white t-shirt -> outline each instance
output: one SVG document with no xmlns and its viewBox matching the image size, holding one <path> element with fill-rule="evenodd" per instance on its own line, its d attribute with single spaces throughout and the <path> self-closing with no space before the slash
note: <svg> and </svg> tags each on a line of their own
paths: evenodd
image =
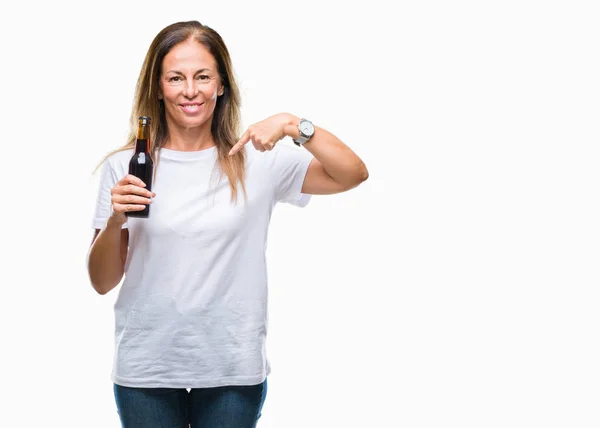
<svg viewBox="0 0 600 428">
<path fill-rule="evenodd" d="M 304 149 L 279 143 L 272 151 L 260 152 L 246 146 L 246 179 L 247 203 L 239 186 L 237 205 L 232 205 L 229 183 L 226 175 L 217 184 L 216 148 L 190 152 L 162 149 L 152 190 L 157 194 L 151 205 L 149 218 L 129 218 L 125 225 L 129 230 L 129 249 L 125 267 L 125 277 L 115 304 L 115 342 L 112 381 L 118 385 L 134 387 L 202 388 L 229 385 L 251 385 L 261 383 L 270 372 L 265 346 L 267 326 L 267 277 L 265 253 L 270 217 L 276 202 L 286 202 L 302 207 L 309 203 L 310 195 L 302 194 L 301 189 L 312 155 Z M 104 229 L 111 212 L 110 189 L 127 174 L 133 149 L 112 154 L 103 164 L 93 228 Z"/>
</svg>

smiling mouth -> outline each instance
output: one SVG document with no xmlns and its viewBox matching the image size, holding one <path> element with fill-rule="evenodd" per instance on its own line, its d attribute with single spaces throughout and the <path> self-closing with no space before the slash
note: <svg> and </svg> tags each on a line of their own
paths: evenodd
<svg viewBox="0 0 600 428">
<path fill-rule="evenodd" d="M 191 103 L 187 104 L 180 104 L 180 105 L 184 112 L 189 113 L 195 113 L 199 111 L 204 103 Z"/>
</svg>

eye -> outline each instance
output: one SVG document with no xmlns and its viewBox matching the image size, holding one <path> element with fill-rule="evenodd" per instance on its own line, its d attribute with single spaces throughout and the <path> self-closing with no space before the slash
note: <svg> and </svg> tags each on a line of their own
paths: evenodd
<svg viewBox="0 0 600 428">
<path fill-rule="evenodd" d="M 168 82 L 179 82 L 181 81 L 181 77 L 179 76 L 173 76 L 168 79 Z"/>
<path fill-rule="evenodd" d="M 197 78 L 198 80 L 205 81 L 209 80 L 211 78 L 207 75 L 199 75 Z"/>
</svg>

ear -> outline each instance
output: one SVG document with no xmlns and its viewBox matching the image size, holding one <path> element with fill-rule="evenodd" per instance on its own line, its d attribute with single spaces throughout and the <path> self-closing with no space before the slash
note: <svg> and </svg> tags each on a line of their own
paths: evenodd
<svg viewBox="0 0 600 428">
<path fill-rule="evenodd" d="M 224 94 L 224 86 L 221 85 L 218 91 L 218 94 L 216 95 L 221 96 Z"/>
</svg>

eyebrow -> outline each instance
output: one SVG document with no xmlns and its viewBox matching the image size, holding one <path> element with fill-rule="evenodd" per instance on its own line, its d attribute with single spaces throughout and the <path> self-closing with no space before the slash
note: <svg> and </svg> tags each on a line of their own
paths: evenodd
<svg viewBox="0 0 600 428">
<path fill-rule="evenodd" d="M 210 72 L 211 70 L 207 68 L 203 68 L 198 70 L 193 74 L 196 74 L 204 72 Z M 166 72 L 165 73 L 165 74 L 170 73 L 174 73 L 180 75 L 185 75 L 181 72 L 176 70 L 170 70 Z"/>
</svg>

